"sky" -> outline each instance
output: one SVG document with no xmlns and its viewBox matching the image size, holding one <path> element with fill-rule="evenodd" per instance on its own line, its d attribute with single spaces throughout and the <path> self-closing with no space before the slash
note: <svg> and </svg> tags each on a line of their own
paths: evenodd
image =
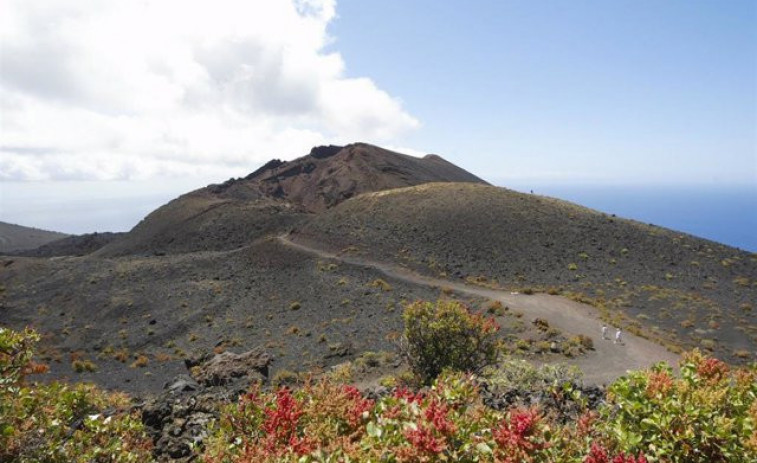
<svg viewBox="0 0 757 463">
<path fill-rule="evenodd" d="M 0 220 L 74 233 L 127 230 L 148 212 L 179 194 L 232 177 L 244 176 L 271 158 L 292 159 L 306 154 L 313 145 L 364 141 L 411 154 L 435 153 L 495 184 L 523 189 L 565 185 L 721 187 L 757 185 L 757 1 L 580 1 L 221 0 L 211 1 L 3 0 L 0 4 Z"/>
</svg>

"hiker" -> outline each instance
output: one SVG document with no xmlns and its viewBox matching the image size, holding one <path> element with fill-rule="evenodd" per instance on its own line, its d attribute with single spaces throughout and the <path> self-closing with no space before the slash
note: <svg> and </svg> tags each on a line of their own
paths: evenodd
<svg viewBox="0 0 757 463">
<path fill-rule="evenodd" d="M 621 329 L 619 328 L 617 328 L 615 336 L 615 344 L 619 344 L 622 342 L 621 339 Z"/>
<path fill-rule="evenodd" d="M 608 329 L 606 325 L 604 323 L 602 326 L 602 331 L 601 329 L 602 335 L 602 339 L 604 340 L 608 339 L 607 335 L 607 331 Z"/>
</svg>

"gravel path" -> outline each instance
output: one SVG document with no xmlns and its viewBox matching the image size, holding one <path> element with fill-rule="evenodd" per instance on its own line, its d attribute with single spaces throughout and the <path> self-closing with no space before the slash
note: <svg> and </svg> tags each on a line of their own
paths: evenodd
<svg viewBox="0 0 757 463">
<path fill-rule="evenodd" d="M 332 252 L 318 248 L 317 244 L 301 241 L 295 242 L 287 235 L 281 235 L 278 239 L 284 244 L 293 248 L 325 258 L 333 259 L 349 264 L 373 268 L 393 278 L 420 285 L 451 288 L 460 293 L 497 300 L 515 310 L 522 311 L 530 320 L 536 317 L 546 319 L 553 326 L 566 333 L 588 335 L 594 340 L 595 350 L 567 362 L 581 367 L 584 374 L 584 381 L 589 384 L 608 384 L 628 371 L 647 367 L 660 361 L 665 361 L 675 367 L 679 357 L 658 344 L 626 332 L 622 332 L 622 344 L 615 344 L 613 340 L 615 333 L 614 327 L 608 327 L 608 340 L 602 340 L 601 333 L 602 322 L 597 311 L 594 307 L 576 302 L 563 297 L 544 294 L 525 295 L 488 289 L 452 281 L 424 276 L 397 265 L 377 262 L 361 257 Z"/>
</svg>

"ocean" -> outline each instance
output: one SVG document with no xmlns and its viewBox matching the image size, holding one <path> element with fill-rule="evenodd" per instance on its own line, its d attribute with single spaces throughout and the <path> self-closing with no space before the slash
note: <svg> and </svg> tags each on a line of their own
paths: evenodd
<svg viewBox="0 0 757 463">
<path fill-rule="evenodd" d="M 563 185 L 555 186 L 533 186 L 534 193 L 562 199 L 610 214 L 683 232 L 722 243 L 752 252 L 757 252 L 757 186 L 693 187 L 668 186 L 660 187 L 624 186 L 620 187 Z M 513 189 L 525 192 L 531 191 L 522 186 Z"/>
</svg>

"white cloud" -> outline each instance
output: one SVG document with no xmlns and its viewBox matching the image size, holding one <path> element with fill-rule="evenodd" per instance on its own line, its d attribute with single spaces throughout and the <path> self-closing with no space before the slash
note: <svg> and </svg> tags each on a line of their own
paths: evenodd
<svg viewBox="0 0 757 463">
<path fill-rule="evenodd" d="M 218 171 L 219 176 L 241 174 L 254 165 L 275 156 L 289 158 L 303 154 L 313 145 L 330 142 L 365 141 L 390 144 L 419 123 L 403 109 L 400 101 L 378 88 L 369 78 L 346 78 L 344 62 L 338 53 L 324 51 L 331 40 L 326 28 L 335 15 L 335 0 L 217 0 L 213 2 L 177 0 L 156 0 L 117 2 L 102 0 L 7 0 L 0 5 L 0 180 L 91 179 L 130 179 L 169 175 L 186 175 Z"/>
</svg>

